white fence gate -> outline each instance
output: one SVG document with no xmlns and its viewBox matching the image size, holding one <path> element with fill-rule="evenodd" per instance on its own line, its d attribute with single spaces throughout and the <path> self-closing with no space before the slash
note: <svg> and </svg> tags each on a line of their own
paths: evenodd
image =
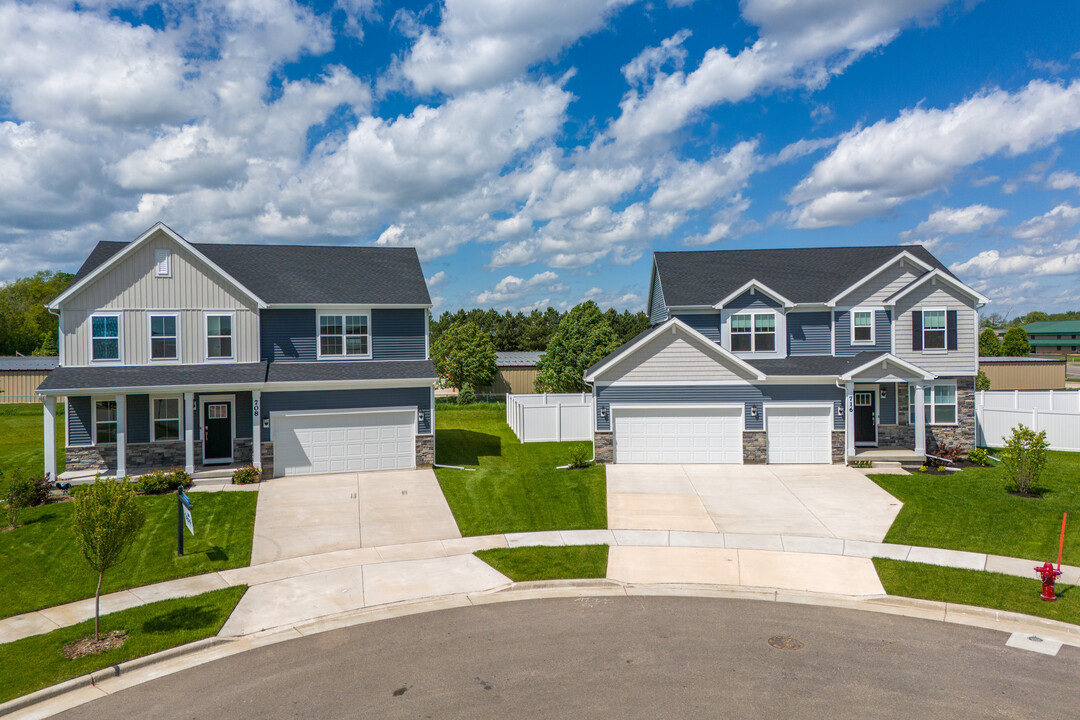
<svg viewBox="0 0 1080 720">
<path fill-rule="evenodd" d="M 1021 423 L 1036 431 L 1045 431 L 1049 447 L 1054 450 L 1080 452 L 1080 391 L 980 391 L 975 394 L 975 408 L 978 446 L 1001 447 L 1014 428 Z"/>
<path fill-rule="evenodd" d="M 507 423 L 522 443 L 593 440 L 593 399 L 590 393 L 576 394 L 525 394 L 507 395 Z"/>
</svg>

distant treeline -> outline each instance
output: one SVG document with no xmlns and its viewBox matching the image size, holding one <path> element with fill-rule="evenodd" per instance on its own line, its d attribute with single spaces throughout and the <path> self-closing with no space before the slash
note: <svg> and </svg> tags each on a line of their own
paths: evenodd
<svg viewBox="0 0 1080 720">
<path fill-rule="evenodd" d="M 17 354 L 55 356 L 58 352 L 57 334 L 58 330 L 58 318 L 47 311 L 44 306 L 66 289 L 74 275 L 61 272 L 41 271 L 32 276 L 18 279 L 0 288 L 0 355 L 8 356 Z"/>
<path fill-rule="evenodd" d="M 1080 311 L 1070 311 L 1058 313 L 1047 313 L 1039 311 L 1034 311 L 1007 320 L 998 313 L 990 313 L 981 317 L 981 323 L 983 327 L 991 327 L 995 329 L 1005 329 L 1042 321 L 1080 320 Z"/>
<path fill-rule="evenodd" d="M 501 313 L 493 309 L 459 310 L 455 312 L 444 312 L 436 319 L 432 318 L 430 330 L 432 344 L 444 330 L 459 322 L 472 322 L 484 332 L 490 335 L 497 351 L 543 351 L 564 314 L 550 307 L 546 311 L 534 310 L 528 314 L 521 312 L 514 314 L 509 312 Z M 620 344 L 634 337 L 648 327 L 648 317 L 644 312 L 634 313 L 627 311 L 620 313 L 613 308 L 607 310 L 603 315 L 619 339 Z"/>
</svg>

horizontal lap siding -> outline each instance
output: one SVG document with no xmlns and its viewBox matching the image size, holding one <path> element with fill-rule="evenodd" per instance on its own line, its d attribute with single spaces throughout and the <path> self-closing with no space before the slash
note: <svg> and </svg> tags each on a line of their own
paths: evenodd
<svg viewBox="0 0 1080 720">
<path fill-rule="evenodd" d="M 664 299 L 661 285 L 659 275 L 654 272 L 652 294 L 650 302 L 650 324 L 655 325 L 665 322 L 668 318 L 668 311 Z"/>
<path fill-rule="evenodd" d="M 837 305 L 854 307 L 862 305 L 880 305 L 894 294 L 923 274 L 922 269 L 914 270 L 910 263 L 905 262 L 903 268 L 898 261 L 855 289 L 850 293 L 838 299 Z"/>
<path fill-rule="evenodd" d="M 787 318 L 788 354 L 797 356 L 818 355 L 832 355 L 830 311 L 788 313 Z"/>
<path fill-rule="evenodd" d="M 723 381 L 738 380 L 742 378 L 725 366 L 713 355 L 707 353 L 702 347 L 700 341 L 689 341 L 686 333 L 681 331 L 674 334 L 665 332 L 621 362 L 602 374 L 602 379 L 606 381 L 667 382 L 682 380 L 705 381 Z"/>
<path fill-rule="evenodd" d="M 882 353 L 891 352 L 891 314 L 889 310 L 875 311 L 874 316 L 874 344 L 851 344 L 851 312 L 847 310 L 835 311 L 835 326 L 836 340 L 835 347 L 837 356 L 852 356 L 865 351 L 869 351 Z"/>
<path fill-rule="evenodd" d="M 67 446 L 83 446 L 92 444 L 92 405 L 91 398 L 87 396 L 68 397 L 67 407 L 68 417 L 68 431 Z"/>
<path fill-rule="evenodd" d="M 759 292 L 751 293 L 747 291 L 741 295 L 727 303 L 724 307 L 723 310 L 764 309 L 775 309 L 780 307 L 780 303 L 765 295 Z"/>
<path fill-rule="evenodd" d="M 720 329 L 720 322 L 721 316 L 718 311 L 717 313 L 699 314 L 676 314 L 675 317 L 703 335 L 713 342 L 720 343 L 721 336 Z"/>
<path fill-rule="evenodd" d="M 597 430 L 610 431 L 610 404 L 676 404 L 743 403 L 746 430 L 763 430 L 763 403 L 768 402 L 833 402 L 834 429 L 843 429 L 843 416 L 837 417 L 835 408 L 843 406 L 843 391 L 832 385 L 744 385 L 718 386 L 602 386 L 597 388 Z M 601 416 L 601 409 L 608 410 L 606 418 Z M 757 415 L 751 415 L 751 407 L 755 408 Z"/>
<path fill-rule="evenodd" d="M 419 426 L 420 434 L 431 434 L 431 391 L 429 387 L 415 388 L 356 389 L 328 391 L 305 391 L 263 392 L 261 399 L 263 416 L 267 417 L 274 412 L 322 410 L 357 410 L 396 407 L 416 407 L 424 411 L 425 419 Z M 262 429 L 262 440 L 268 442 L 271 438 L 270 428 Z"/>
<path fill-rule="evenodd" d="M 939 375 L 955 375 L 974 374 L 977 369 L 976 351 L 978 330 L 973 301 L 941 283 L 935 286 L 928 282 L 899 300 L 895 308 L 896 316 L 896 345 L 894 353 L 900 358 Z M 929 307 L 938 307 L 956 311 L 957 325 L 957 349 L 942 353 L 926 352 L 912 349 L 912 310 L 919 311 Z"/>
<path fill-rule="evenodd" d="M 317 360 L 316 340 L 316 311 L 312 309 L 268 309 L 261 312 L 261 359 L 273 362 L 313 362 Z"/>
<path fill-rule="evenodd" d="M 373 309 L 371 318 L 372 354 L 374 360 L 421 360 L 426 358 L 425 326 L 427 322 L 427 309 Z"/>
<path fill-rule="evenodd" d="M 897 420 L 896 409 L 896 400 L 897 392 L 895 383 L 885 383 L 880 386 L 884 391 L 884 397 L 879 397 L 879 411 L 878 424 L 896 424 Z"/>
</svg>

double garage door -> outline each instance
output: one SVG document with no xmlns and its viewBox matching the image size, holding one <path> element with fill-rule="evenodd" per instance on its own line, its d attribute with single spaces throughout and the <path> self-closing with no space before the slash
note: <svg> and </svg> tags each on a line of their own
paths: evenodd
<svg viewBox="0 0 1080 720">
<path fill-rule="evenodd" d="M 743 459 L 743 410 L 742 406 L 726 408 L 613 408 L 614 440 L 615 463 L 714 463 L 718 464 L 741 463 Z M 831 463 L 831 407 L 777 407 L 766 408 L 766 422 L 767 462 L 786 464 Z"/>
<path fill-rule="evenodd" d="M 274 472 L 279 476 L 405 469 L 415 468 L 415 410 L 396 410 L 372 412 L 275 415 L 273 428 Z"/>
</svg>

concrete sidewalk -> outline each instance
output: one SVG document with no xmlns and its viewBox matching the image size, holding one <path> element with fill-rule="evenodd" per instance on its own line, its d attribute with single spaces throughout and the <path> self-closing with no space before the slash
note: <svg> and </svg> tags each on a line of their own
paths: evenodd
<svg viewBox="0 0 1080 720">
<path fill-rule="evenodd" d="M 884 593 L 869 558 L 881 557 L 1027 577 L 1035 584 L 1036 561 L 952 550 L 818 537 L 677 531 L 579 530 L 505 534 L 350 549 L 287 559 L 144 586 L 102 596 L 103 614 L 166 599 L 190 596 L 242 583 L 251 586 L 222 633 L 244 634 L 351 610 L 466 592 L 479 592 L 509 584 L 509 580 L 471 554 L 486 548 L 596 544 L 611 545 L 607 578 L 629 584 L 688 584 L 807 591 L 855 596 L 876 596 Z M 93 618 L 94 600 L 88 599 L 0 620 L 0 644 L 43 633 Z M 1080 584 L 1080 567 L 1063 566 L 1062 584 Z"/>
</svg>

